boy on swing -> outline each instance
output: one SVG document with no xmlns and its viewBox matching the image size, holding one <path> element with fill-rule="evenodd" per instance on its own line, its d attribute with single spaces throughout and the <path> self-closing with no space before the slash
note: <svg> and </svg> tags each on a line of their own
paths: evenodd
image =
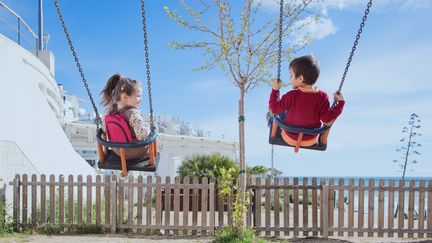
<svg viewBox="0 0 432 243">
<path fill-rule="evenodd" d="M 282 83 L 277 80 L 273 81 L 269 102 L 270 111 L 277 115 L 285 113 L 284 123 L 292 126 L 312 129 L 321 127 L 322 123 L 329 125 L 333 123 L 336 118 L 341 114 L 345 102 L 341 93 L 334 93 L 334 98 L 338 104 L 332 108 L 329 101 L 328 96 L 325 92 L 321 91 L 314 85 L 318 79 L 320 71 L 319 62 L 311 55 L 296 58 L 289 64 L 290 82 L 292 86 L 292 90 L 288 91 L 279 101 L 279 91 Z M 282 129 L 281 136 L 286 143 L 297 148 L 299 146 L 306 147 L 321 143 L 318 135 L 304 134 L 299 140 L 299 134 L 288 132 Z"/>
</svg>

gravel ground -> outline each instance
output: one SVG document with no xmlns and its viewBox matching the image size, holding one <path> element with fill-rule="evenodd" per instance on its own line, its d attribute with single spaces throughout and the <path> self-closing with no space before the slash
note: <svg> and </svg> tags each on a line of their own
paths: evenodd
<svg viewBox="0 0 432 243">
<path fill-rule="evenodd" d="M 0 243 L 22 243 L 26 242 L 37 243 L 74 243 L 78 242 L 93 243 L 102 243 L 100 242 L 109 243 L 161 243 L 165 242 L 182 243 L 207 243 L 212 242 L 212 238 L 198 237 L 179 238 L 167 237 L 136 236 L 120 235 L 63 235 L 54 236 L 36 235 L 27 235 L 19 234 L 1 238 L 0 239 Z M 381 242 L 385 243 L 396 242 L 420 242 L 425 243 L 427 242 L 432 243 L 432 239 L 409 239 L 387 238 L 348 237 L 338 238 L 330 238 L 326 239 L 318 238 L 313 238 L 292 238 L 288 239 L 284 238 L 265 238 L 271 242 L 302 242 L 311 243 L 315 242 L 319 243 L 358 242 L 371 242 L 376 243 Z"/>
</svg>

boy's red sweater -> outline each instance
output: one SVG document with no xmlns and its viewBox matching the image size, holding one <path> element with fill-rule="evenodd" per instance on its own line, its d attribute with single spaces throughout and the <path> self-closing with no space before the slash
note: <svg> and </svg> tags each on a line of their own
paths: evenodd
<svg viewBox="0 0 432 243">
<path fill-rule="evenodd" d="M 304 92 L 299 89 L 295 89 L 288 92 L 279 100 L 279 90 L 272 90 L 269 101 L 269 106 L 274 115 L 286 112 L 286 116 L 284 120 L 284 123 L 294 126 L 306 128 L 317 128 L 321 127 L 322 123 L 327 123 L 337 118 L 342 112 L 345 101 L 339 101 L 337 105 L 332 109 L 331 109 L 328 96 L 324 91 L 308 92 Z M 307 140 L 316 137 L 316 135 L 311 135 L 303 134 L 303 140 Z M 298 138 L 298 134 L 292 133 L 287 133 L 291 138 L 296 139 Z"/>
</svg>

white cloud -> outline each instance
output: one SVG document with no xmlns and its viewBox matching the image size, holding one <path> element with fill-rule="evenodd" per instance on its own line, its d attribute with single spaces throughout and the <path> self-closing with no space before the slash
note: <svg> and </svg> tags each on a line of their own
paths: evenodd
<svg viewBox="0 0 432 243">
<path fill-rule="evenodd" d="M 432 8 L 432 1 L 428 0 L 401 0 L 397 1 L 393 0 L 382 0 L 378 1 L 374 1 L 372 7 L 380 9 L 393 8 L 405 11 L 420 10 L 418 9 Z M 320 11 L 330 9 L 342 10 L 353 9 L 361 9 L 366 8 L 367 1 L 363 0 L 316 0 L 311 3 L 310 7 L 316 9 Z M 260 0 L 261 4 L 266 10 L 274 12 L 275 11 L 279 11 L 279 0 Z M 296 0 L 296 4 L 302 4 L 303 0 Z"/>
<path fill-rule="evenodd" d="M 307 34 L 313 39 L 319 40 L 336 33 L 337 32 L 337 28 L 334 24 L 332 20 L 327 16 L 324 15 L 315 21 L 313 16 L 310 16 L 305 19 L 301 20 L 297 22 L 297 25 L 302 25 L 306 23 L 305 27 L 300 30 L 305 34 L 299 34 L 303 37 L 306 33 Z"/>
</svg>

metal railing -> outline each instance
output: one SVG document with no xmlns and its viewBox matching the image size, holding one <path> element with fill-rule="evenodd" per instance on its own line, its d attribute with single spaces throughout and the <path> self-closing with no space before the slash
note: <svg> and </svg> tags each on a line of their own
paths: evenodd
<svg viewBox="0 0 432 243">
<path fill-rule="evenodd" d="M 38 47 L 38 37 L 34 32 L 24 20 L 22 17 L 21 17 L 14 11 L 5 4 L 2 2 L 0 2 L 0 7 L 4 9 L 9 13 L 15 17 L 17 21 L 16 26 L 9 21 L 5 19 L 0 15 L 0 21 L 5 23 L 6 27 L 7 26 L 16 32 L 16 36 L 17 38 L 16 42 L 21 46 L 22 44 L 22 40 L 26 40 L 28 43 L 34 47 Z M 22 27 L 23 27 L 30 33 L 33 40 L 29 40 L 25 35 L 23 35 Z"/>
</svg>

